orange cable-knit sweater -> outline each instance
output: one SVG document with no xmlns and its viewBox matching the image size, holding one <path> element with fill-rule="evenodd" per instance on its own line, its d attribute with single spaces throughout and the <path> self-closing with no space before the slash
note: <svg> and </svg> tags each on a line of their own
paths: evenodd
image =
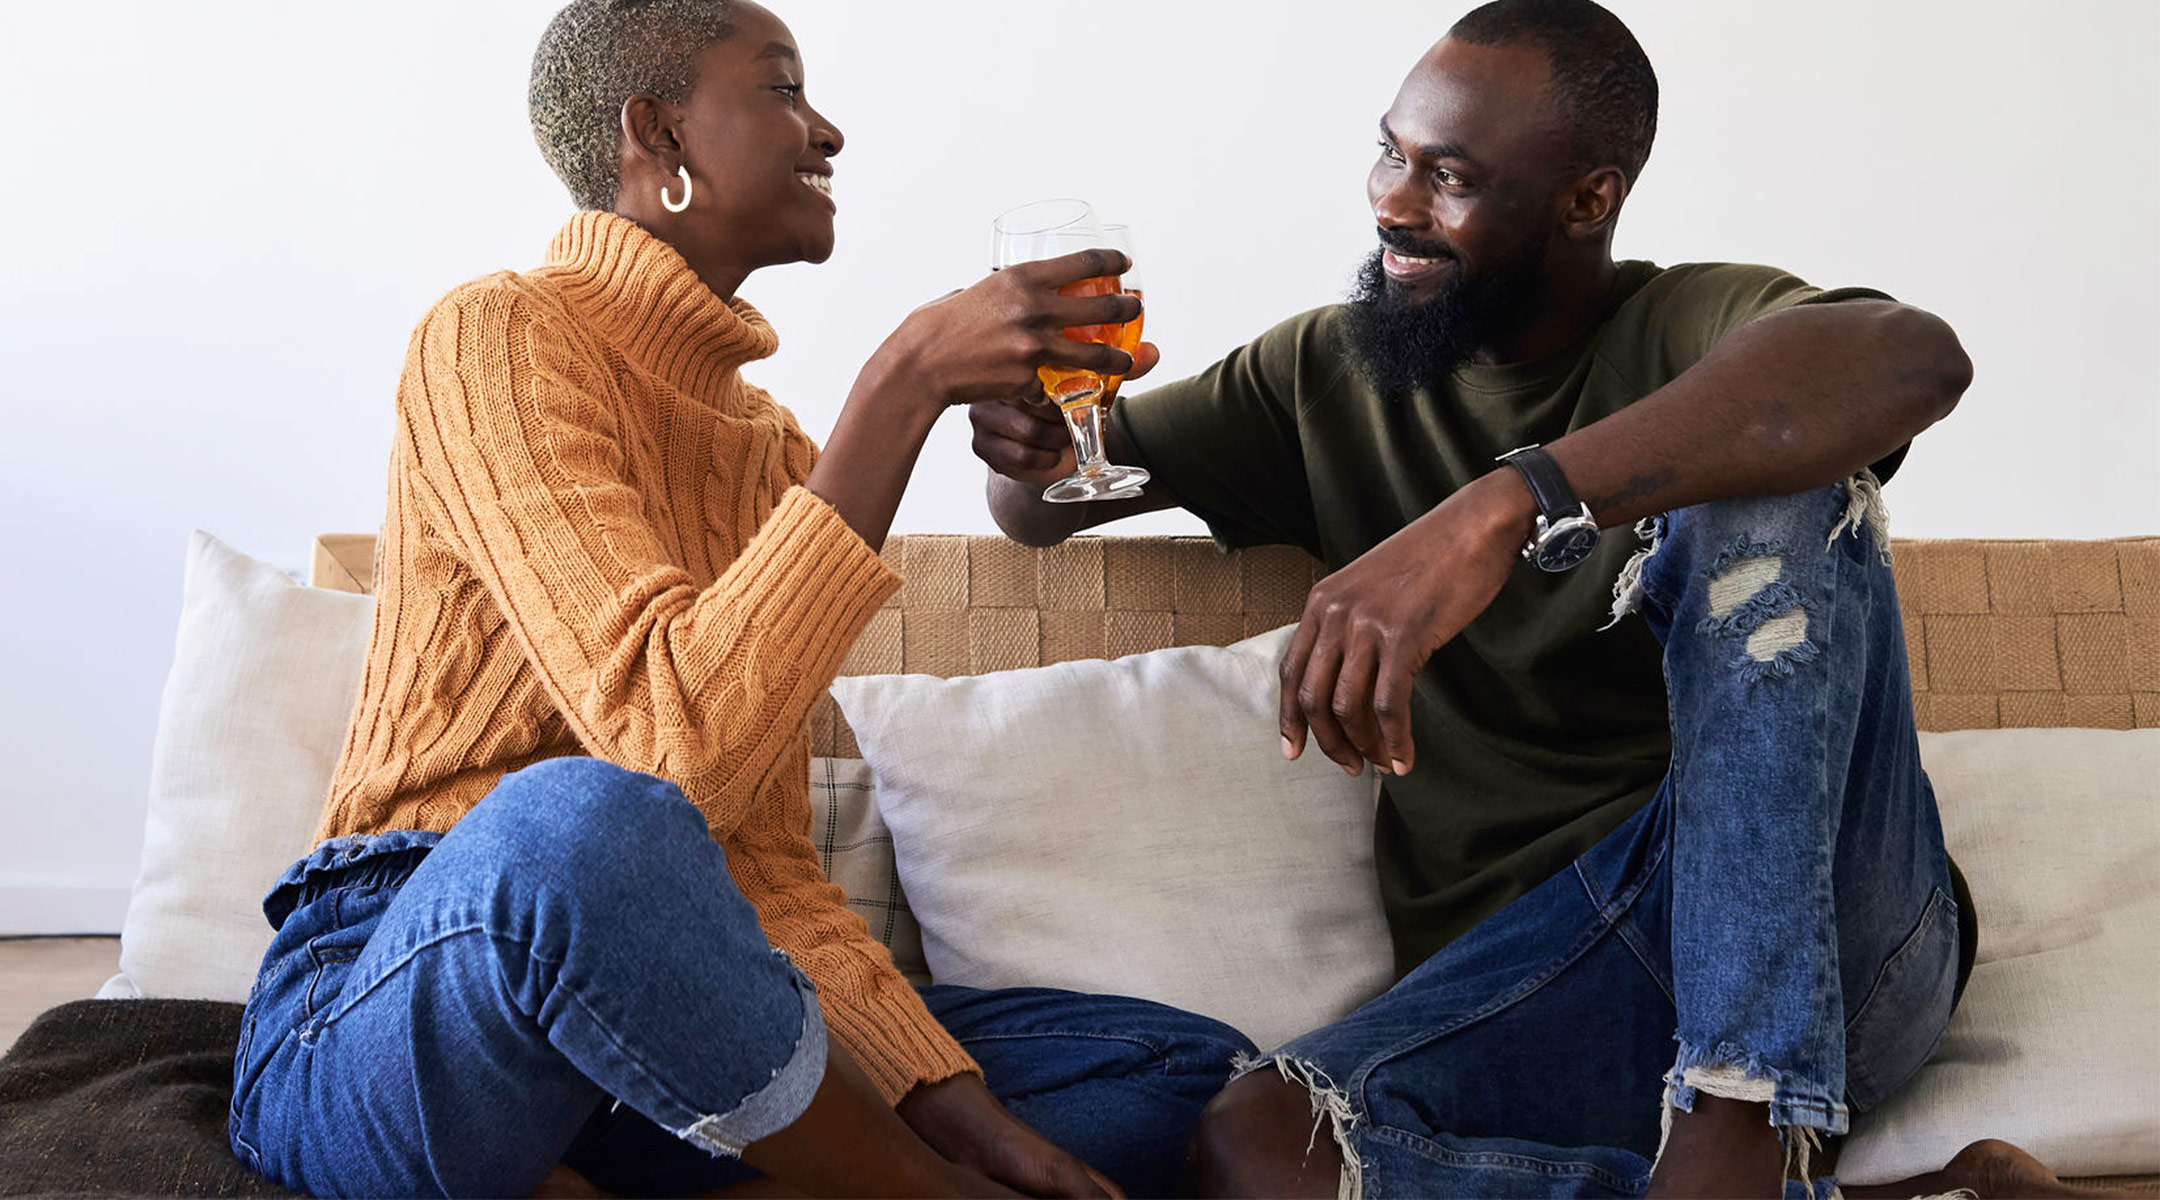
<svg viewBox="0 0 2160 1200">
<path fill-rule="evenodd" d="M 584 753 L 673 781 L 700 808 L 767 934 L 818 984 L 828 1026 L 891 1101 L 912 1087 L 976 1069 L 823 874 L 809 836 L 807 719 L 853 641 L 898 583 L 892 572 L 830 507 L 802 487 L 817 451 L 788 413 L 737 371 L 778 348 L 774 331 L 750 304 L 718 298 L 671 247 L 614 214 L 582 212 L 556 234 L 542 269 L 489 276 L 454 290 L 424 318 L 411 341 L 397 397 L 397 432 L 377 574 L 377 605 L 363 688 L 332 785 L 319 837 L 405 828 L 446 831 L 507 773 L 551 757 Z"/>
</svg>

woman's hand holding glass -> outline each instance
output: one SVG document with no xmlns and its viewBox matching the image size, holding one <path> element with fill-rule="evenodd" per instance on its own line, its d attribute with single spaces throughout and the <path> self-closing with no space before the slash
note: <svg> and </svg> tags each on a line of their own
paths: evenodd
<svg viewBox="0 0 2160 1200">
<path fill-rule="evenodd" d="M 858 392 L 871 381 L 906 380 L 925 391 L 938 407 L 1041 393 L 1037 370 L 1053 365 L 1109 375 L 1131 375 L 1134 356 L 1112 345 L 1074 341 L 1062 335 L 1067 326 L 1119 325 L 1140 315 L 1140 299 L 1126 294 L 1064 295 L 1060 290 L 1093 278 L 1119 275 L 1130 261 L 1115 249 L 1095 247 L 994 272 L 980 282 L 917 308 L 885 342 L 857 382 Z"/>
</svg>

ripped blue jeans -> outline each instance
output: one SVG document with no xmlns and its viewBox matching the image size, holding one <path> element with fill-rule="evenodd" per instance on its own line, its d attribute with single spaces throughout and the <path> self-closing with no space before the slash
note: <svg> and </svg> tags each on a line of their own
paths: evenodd
<svg viewBox="0 0 2160 1200">
<path fill-rule="evenodd" d="M 1344 1193 L 1369 1196 L 1638 1196 L 1645 1191 L 1671 1110 L 1691 1110 L 1699 1093 L 1765 1103 L 1786 1144 L 1790 1195 L 1835 1186 L 1810 1160 L 1823 1135 L 1838 1134 L 1922 1066 L 1948 1022 L 1957 980 L 1958 912 L 1932 791 L 1919 763 L 1902 630 L 1872 478 L 1793 495 L 1715 503 L 1672 512 L 1650 523 L 1638 594 L 1627 597 L 1662 639 L 1675 751 L 1656 798 L 1578 860 L 1449 945 L 1355 1014 L 1239 1067 L 1271 1067 L 1312 1093 L 1316 1137 L 1332 1137 L 1345 1156 Z"/>
</svg>

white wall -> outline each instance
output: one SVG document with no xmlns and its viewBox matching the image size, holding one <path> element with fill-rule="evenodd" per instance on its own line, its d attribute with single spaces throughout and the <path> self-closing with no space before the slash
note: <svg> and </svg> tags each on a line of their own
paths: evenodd
<svg viewBox="0 0 2160 1200">
<path fill-rule="evenodd" d="M 170 656 L 187 531 L 197 527 L 296 568 L 316 531 L 373 529 L 380 517 L 394 382 L 409 327 L 434 297 L 465 277 L 536 261 L 568 205 L 531 146 L 522 101 L 529 56 L 554 0 L 375 0 L 365 3 L 0 0 L 0 110 L 7 113 L 0 226 L 11 233 L 0 271 L 0 931 L 114 929 L 133 872 L 158 694 Z M 1634 257 L 1771 261 L 1823 284 L 1869 283 L 1945 315 L 1966 340 L 1978 378 L 1956 417 L 1923 440 L 1890 493 L 1901 534 L 2098 537 L 2160 532 L 2151 473 L 2160 439 L 2160 212 L 2160 4 L 2131 0 L 2014 4 L 1992 0 L 1616 0 L 1659 68 L 1665 104 L 1657 149 L 1621 226 L 1620 251 Z M 1375 125 L 1403 72 L 1461 8 L 1412 0 L 1097 0 L 1084 4 L 777 0 L 806 52 L 811 96 L 849 135 L 837 172 L 842 244 L 834 262 L 758 275 L 745 289 L 782 330 L 785 349 L 752 372 L 821 435 L 861 360 L 910 307 L 979 274 L 994 212 L 1040 195 L 1083 194 L 1139 231 L 1164 379 L 1194 370 L 1284 315 L 1333 298 L 1372 238 L 1362 190 Z M 962 419 L 936 433 L 897 523 L 901 531 L 989 532 Z M 1050 90 L 1037 63 L 1068 63 L 1071 84 Z M 1195 530 L 1169 514 L 1137 529 Z"/>
</svg>

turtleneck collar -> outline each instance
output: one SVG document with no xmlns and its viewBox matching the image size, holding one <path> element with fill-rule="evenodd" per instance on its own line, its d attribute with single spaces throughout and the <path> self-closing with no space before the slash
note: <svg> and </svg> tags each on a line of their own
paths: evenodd
<svg viewBox="0 0 2160 1200">
<path fill-rule="evenodd" d="M 571 218 L 552 239 L 545 262 L 565 298 L 625 354 L 682 393 L 702 399 L 715 399 L 715 387 L 743 364 L 772 355 L 778 348 L 778 337 L 764 317 L 745 300 L 722 300 L 698 277 L 679 252 L 632 221 L 611 213 L 584 210 Z"/>
</svg>

